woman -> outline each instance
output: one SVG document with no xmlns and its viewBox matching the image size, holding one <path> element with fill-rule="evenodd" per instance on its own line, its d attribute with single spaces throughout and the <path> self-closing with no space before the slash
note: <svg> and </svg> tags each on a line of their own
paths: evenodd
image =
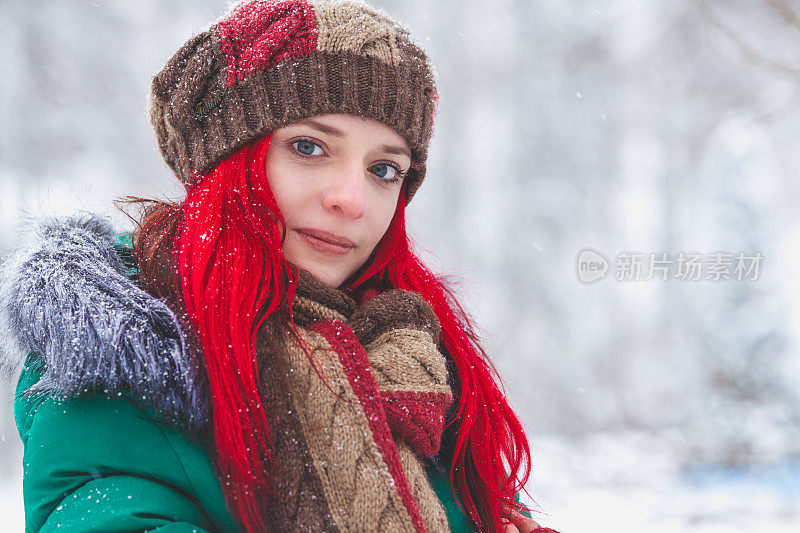
<svg viewBox="0 0 800 533">
<path fill-rule="evenodd" d="M 412 252 L 405 231 L 404 210 L 423 180 L 437 97 L 432 69 L 424 52 L 394 20 L 364 4 L 352 1 L 254 0 L 239 3 L 205 31 L 190 39 L 153 79 L 149 109 L 162 155 L 187 187 L 182 204 L 150 203 L 134 235 L 115 238 L 108 224 L 94 217 L 44 221 L 29 249 L 19 252 L 5 264 L 0 295 L 9 334 L 27 357 L 18 383 L 15 415 L 24 445 L 26 528 L 33 531 L 57 529 L 96 531 L 547 531 L 521 513 L 517 498 L 531 470 L 528 444 L 519 421 L 495 383 L 490 366 L 459 304 Z"/>
</svg>

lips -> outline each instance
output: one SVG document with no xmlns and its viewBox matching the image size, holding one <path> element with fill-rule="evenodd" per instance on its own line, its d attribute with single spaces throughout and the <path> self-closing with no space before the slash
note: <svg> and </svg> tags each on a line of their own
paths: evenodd
<svg viewBox="0 0 800 533">
<path fill-rule="evenodd" d="M 307 243 L 317 250 L 322 252 L 331 253 L 339 255 L 347 253 L 355 247 L 355 243 L 347 238 L 335 235 L 324 231 L 307 228 L 295 229 Z"/>
</svg>

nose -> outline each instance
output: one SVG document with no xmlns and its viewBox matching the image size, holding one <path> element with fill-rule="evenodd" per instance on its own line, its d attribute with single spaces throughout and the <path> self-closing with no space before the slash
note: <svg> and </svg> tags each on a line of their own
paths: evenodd
<svg viewBox="0 0 800 533">
<path fill-rule="evenodd" d="M 357 219 L 361 218 L 366 214 L 367 202 L 365 186 L 364 169 L 359 166 L 351 166 L 338 172 L 331 185 L 323 196 L 322 202 L 325 209 L 334 211 L 348 218 Z"/>
</svg>

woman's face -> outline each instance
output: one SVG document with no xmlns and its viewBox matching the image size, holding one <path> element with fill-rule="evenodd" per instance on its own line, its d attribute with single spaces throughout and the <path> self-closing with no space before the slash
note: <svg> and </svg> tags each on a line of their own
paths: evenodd
<svg viewBox="0 0 800 533">
<path fill-rule="evenodd" d="M 326 114 L 307 118 L 274 131 L 266 155 L 266 173 L 269 184 L 286 222 L 286 236 L 283 251 L 286 260 L 305 270 L 330 287 L 338 287 L 364 264 L 387 229 L 394 214 L 403 178 L 411 163 L 410 151 L 404 138 L 388 126 L 373 119 L 344 114 Z"/>
</svg>

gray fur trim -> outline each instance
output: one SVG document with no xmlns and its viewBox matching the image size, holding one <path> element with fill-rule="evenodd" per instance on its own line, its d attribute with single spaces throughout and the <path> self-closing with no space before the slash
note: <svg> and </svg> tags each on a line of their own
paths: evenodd
<svg viewBox="0 0 800 533">
<path fill-rule="evenodd" d="M 165 303 L 145 292 L 125 276 L 126 269 L 111 244 L 114 233 L 110 222 L 91 214 L 66 218 L 45 217 L 37 221 L 23 248 L 9 256 L 0 268 L 0 336 L 8 342 L 0 355 L 0 364 L 18 370 L 30 350 L 40 355 L 47 368 L 42 377 L 26 394 L 56 394 L 69 398 L 88 392 L 126 390 L 149 403 L 173 421 L 193 431 L 201 429 L 207 419 L 208 407 L 199 370 L 188 353 L 179 321 Z"/>
</svg>

